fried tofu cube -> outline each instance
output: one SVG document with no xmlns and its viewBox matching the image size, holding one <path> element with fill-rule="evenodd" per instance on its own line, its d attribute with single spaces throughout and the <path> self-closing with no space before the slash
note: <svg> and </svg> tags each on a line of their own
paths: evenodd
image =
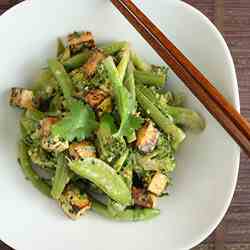
<svg viewBox="0 0 250 250">
<path fill-rule="evenodd" d="M 144 153 L 149 153 L 153 151 L 157 143 L 159 136 L 159 132 L 154 126 L 152 122 L 146 122 L 143 127 L 138 130 L 137 135 L 137 139 L 136 144 L 139 150 Z"/>
<path fill-rule="evenodd" d="M 59 120 L 58 118 L 52 117 L 47 117 L 40 121 L 40 131 L 39 129 L 40 134 L 42 137 L 41 144 L 42 148 L 49 152 L 55 152 L 59 153 L 64 151 L 69 148 L 69 144 L 68 141 L 63 141 L 61 140 L 57 137 L 52 137 L 50 134 L 52 125 L 58 122 Z"/>
<path fill-rule="evenodd" d="M 42 148 L 49 152 L 54 152 L 59 153 L 64 151 L 69 148 L 69 144 L 68 141 L 62 141 L 57 137 L 53 137 L 47 136 L 49 137 L 43 137 L 41 143 Z"/>
<path fill-rule="evenodd" d="M 93 76 L 95 74 L 97 66 L 104 58 L 104 54 L 101 51 L 97 50 L 93 52 L 93 53 L 88 60 L 83 66 L 83 70 L 86 76 L 89 77 Z"/>
<path fill-rule="evenodd" d="M 72 157 L 76 160 L 79 160 L 80 158 L 91 157 L 96 157 L 96 150 L 94 146 L 91 142 L 85 141 L 83 141 L 79 143 L 72 143 L 69 147 L 69 152 Z"/>
<path fill-rule="evenodd" d="M 103 113 L 111 113 L 112 111 L 113 106 L 112 105 L 112 99 L 110 96 L 108 97 L 102 101 L 100 105 L 98 105 L 97 110 L 99 117 L 102 116 Z"/>
<path fill-rule="evenodd" d="M 27 89 L 21 88 L 12 88 L 11 90 L 10 101 L 10 105 L 26 109 L 32 110 L 34 107 L 33 100 L 34 96 L 32 91 Z"/>
<path fill-rule="evenodd" d="M 68 36 L 68 41 L 69 47 L 72 51 L 73 53 L 77 52 L 83 48 L 83 47 L 88 48 L 93 48 L 95 47 L 95 43 L 94 38 L 91 32 L 81 32 L 83 33 L 74 32 Z"/>
<path fill-rule="evenodd" d="M 68 185 L 59 199 L 59 204 L 63 210 L 66 215 L 70 218 L 74 220 L 78 219 L 80 216 L 84 214 L 87 210 L 91 208 L 91 201 L 87 195 L 87 194 L 81 192 L 79 188 L 71 184 L 69 185 Z"/>
<path fill-rule="evenodd" d="M 55 117 L 48 117 L 44 118 L 44 119 L 40 121 L 40 132 L 41 136 L 45 137 L 49 136 L 51 130 L 51 126 L 58 122 L 59 119 Z"/>
<path fill-rule="evenodd" d="M 90 90 L 84 98 L 85 102 L 89 104 L 91 107 L 95 109 L 96 108 L 105 100 L 108 95 L 109 94 L 104 91 L 100 89 L 92 89 L 94 90 Z"/>
<path fill-rule="evenodd" d="M 161 195 L 161 194 L 165 189 L 168 182 L 168 178 L 167 176 L 160 173 L 156 173 L 153 177 L 148 187 L 148 191 L 149 191 L 154 194 L 158 196 Z"/>
<path fill-rule="evenodd" d="M 147 190 L 140 188 L 133 187 L 132 190 L 132 195 L 134 202 L 134 204 L 140 206 L 140 207 L 149 208 L 154 208 L 156 207 L 157 197 L 155 195 L 148 192 L 147 191 Z"/>
</svg>

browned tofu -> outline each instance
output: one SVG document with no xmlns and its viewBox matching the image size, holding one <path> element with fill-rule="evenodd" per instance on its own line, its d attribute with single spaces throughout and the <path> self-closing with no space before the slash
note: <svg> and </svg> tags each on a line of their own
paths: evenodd
<svg viewBox="0 0 250 250">
<path fill-rule="evenodd" d="M 81 159 L 79 158 L 92 157 L 96 157 L 96 150 L 94 146 L 91 142 L 87 141 L 83 141 L 79 143 L 72 143 L 69 147 L 69 152 L 72 157 L 76 160 Z"/>
<path fill-rule="evenodd" d="M 90 77 L 94 75 L 96 71 L 97 65 L 104 59 L 104 55 L 101 51 L 97 50 L 96 49 L 85 64 L 84 63 L 83 70 L 84 72 L 87 77 Z"/>
<path fill-rule="evenodd" d="M 43 137 L 41 141 L 41 144 L 42 148 L 49 152 L 54 152 L 59 153 L 64 151 L 69 148 L 69 144 L 68 141 L 63 141 L 56 137 L 52 137 L 48 136 L 49 137 Z"/>
<path fill-rule="evenodd" d="M 134 204 L 140 206 L 140 207 L 149 208 L 155 208 L 157 200 L 157 197 L 155 195 L 148 192 L 147 191 L 147 190 L 140 188 L 133 187 L 132 190 L 132 195 L 134 202 Z"/>
<path fill-rule="evenodd" d="M 98 115 L 99 117 L 102 116 L 103 113 L 111 113 L 112 111 L 113 106 L 112 105 L 112 100 L 111 96 L 109 96 L 100 103 L 97 108 Z"/>
<path fill-rule="evenodd" d="M 83 194 L 80 190 L 79 188 L 74 185 L 70 184 L 71 185 L 68 185 L 63 193 L 59 199 L 59 204 L 62 208 L 66 215 L 70 218 L 74 220 L 78 219 L 78 218 L 91 208 L 91 201 L 88 196 L 87 194 Z"/>
<path fill-rule="evenodd" d="M 168 182 L 168 178 L 167 176 L 160 173 L 156 173 L 153 177 L 148 187 L 148 191 L 152 192 L 153 193 L 158 196 L 164 191 L 166 187 Z"/>
<path fill-rule="evenodd" d="M 10 101 L 10 105 L 22 108 L 31 110 L 34 109 L 34 105 L 33 100 L 34 96 L 32 91 L 27 89 L 21 88 L 12 88 L 11 90 Z"/>
<path fill-rule="evenodd" d="M 74 53 L 80 50 L 83 46 L 89 48 L 93 48 L 95 47 L 95 43 L 94 38 L 91 32 L 84 32 L 82 33 L 74 33 L 69 35 L 68 38 L 68 43 L 70 48 Z"/>
<path fill-rule="evenodd" d="M 54 117 L 48 117 L 44 118 L 42 121 L 41 119 L 40 125 L 41 129 L 40 127 L 40 132 L 41 136 L 45 137 L 49 136 L 51 128 L 51 126 L 57 122 L 58 122 L 58 118 Z"/>
<path fill-rule="evenodd" d="M 136 144 L 139 150 L 144 153 L 149 153 L 153 151 L 157 143 L 159 135 L 159 131 L 153 126 L 152 122 L 146 122 L 144 126 L 137 132 L 137 139 Z"/>
<path fill-rule="evenodd" d="M 92 108 L 97 108 L 104 100 L 108 95 L 109 94 L 104 91 L 100 89 L 94 89 L 92 90 L 91 90 L 86 94 L 84 98 L 85 102 L 89 104 Z"/>
</svg>

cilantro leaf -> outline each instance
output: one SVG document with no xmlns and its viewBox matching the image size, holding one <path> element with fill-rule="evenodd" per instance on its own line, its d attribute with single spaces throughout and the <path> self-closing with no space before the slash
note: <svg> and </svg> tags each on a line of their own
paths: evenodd
<svg viewBox="0 0 250 250">
<path fill-rule="evenodd" d="M 139 126 L 140 126 L 141 122 L 132 115 L 135 109 L 135 102 L 132 96 L 127 89 L 123 84 L 119 76 L 119 73 L 116 67 L 112 58 L 113 57 L 107 57 L 103 62 L 105 68 L 112 84 L 114 94 L 117 107 L 120 118 L 120 124 L 118 132 L 113 136 L 128 136 L 133 134 L 135 129 Z"/>
<path fill-rule="evenodd" d="M 130 115 L 123 127 L 120 129 L 119 134 L 122 136 L 128 137 L 132 136 L 135 131 L 135 130 L 139 129 L 142 125 L 144 121 L 144 119 L 140 117 L 136 117 L 135 115 Z"/>
<path fill-rule="evenodd" d="M 52 126 L 52 135 L 54 136 L 58 136 L 63 139 L 69 141 L 73 141 L 74 139 L 81 140 L 85 139 L 85 138 L 90 136 L 92 132 L 96 129 L 97 125 L 97 123 L 95 117 L 95 113 L 86 105 L 79 101 L 74 100 L 70 100 L 68 104 L 69 110 L 70 110 L 69 114 L 64 117 L 61 121 Z"/>
</svg>

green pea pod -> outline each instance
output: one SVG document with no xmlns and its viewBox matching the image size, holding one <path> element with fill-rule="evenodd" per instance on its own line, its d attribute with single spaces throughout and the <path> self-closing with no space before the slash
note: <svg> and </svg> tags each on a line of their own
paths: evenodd
<svg viewBox="0 0 250 250">
<path fill-rule="evenodd" d="M 58 82 L 60 87 L 61 87 L 64 97 L 67 99 L 71 98 L 71 97 L 73 86 L 72 82 L 69 76 L 65 70 L 63 65 L 61 63 L 54 59 L 50 59 L 49 61 L 48 59 L 48 65 L 51 72 Z"/>
<path fill-rule="evenodd" d="M 95 158 L 84 158 L 86 159 L 70 162 L 69 165 L 70 169 L 78 175 L 82 177 L 87 179 L 92 182 L 108 195 L 112 199 L 124 205 L 131 205 L 131 194 L 126 184 L 123 180 L 122 177 L 117 174 L 115 170 L 103 161 Z"/>
<path fill-rule="evenodd" d="M 63 62 L 63 64 L 66 70 L 69 71 L 80 67 L 85 63 L 86 63 L 89 58 L 91 54 L 91 52 L 90 50 L 86 50 L 74 56 Z"/>
<path fill-rule="evenodd" d="M 148 72 L 152 70 L 152 69 L 151 65 L 146 62 L 140 57 L 138 56 L 134 50 L 131 50 L 131 54 L 130 55 L 132 62 L 137 69 L 143 71 Z"/>
<path fill-rule="evenodd" d="M 147 72 L 136 70 L 135 69 L 134 74 L 136 83 L 143 84 L 151 86 L 163 87 L 166 82 L 166 75 L 162 74 L 158 74 L 151 72 Z"/>
<path fill-rule="evenodd" d="M 93 200 L 92 203 L 92 209 L 97 213 L 109 219 L 111 219 L 121 221 L 142 221 L 152 219 L 156 217 L 160 214 L 160 210 L 158 209 L 143 208 L 127 209 L 118 213 L 112 213 L 108 210 L 106 206 L 99 202 L 95 200 Z"/>
<path fill-rule="evenodd" d="M 112 42 L 108 44 L 106 44 L 100 47 L 106 55 L 112 55 L 118 52 L 122 49 L 128 46 L 129 43 L 125 41 L 120 41 L 122 42 Z"/>
<path fill-rule="evenodd" d="M 31 163 L 30 159 L 28 155 L 28 149 L 26 145 L 21 141 L 19 144 L 19 162 L 22 170 L 25 176 L 33 185 L 35 187 L 41 192 L 47 196 L 50 197 L 51 190 L 50 186 L 41 179 L 33 169 Z"/>
<path fill-rule="evenodd" d="M 70 180 L 70 171 L 68 168 L 66 159 L 64 155 L 62 154 L 61 153 L 58 157 L 58 161 L 57 163 L 55 176 L 51 192 L 52 197 L 57 200 L 58 199 L 59 199 L 65 187 Z"/>
</svg>

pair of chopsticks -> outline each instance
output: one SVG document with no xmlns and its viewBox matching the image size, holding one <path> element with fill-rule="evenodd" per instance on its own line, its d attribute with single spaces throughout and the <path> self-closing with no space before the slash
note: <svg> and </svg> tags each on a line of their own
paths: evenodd
<svg viewBox="0 0 250 250">
<path fill-rule="evenodd" d="M 182 53 L 151 21 L 131 0 L 110 0 L 116 7 L 126 18 L 159 55 L 185 84 L 215 118 L 231 136 L 246 153 L 250 156 L 250 124 L 225 98 L 213 85 Z"/>
</svg>

